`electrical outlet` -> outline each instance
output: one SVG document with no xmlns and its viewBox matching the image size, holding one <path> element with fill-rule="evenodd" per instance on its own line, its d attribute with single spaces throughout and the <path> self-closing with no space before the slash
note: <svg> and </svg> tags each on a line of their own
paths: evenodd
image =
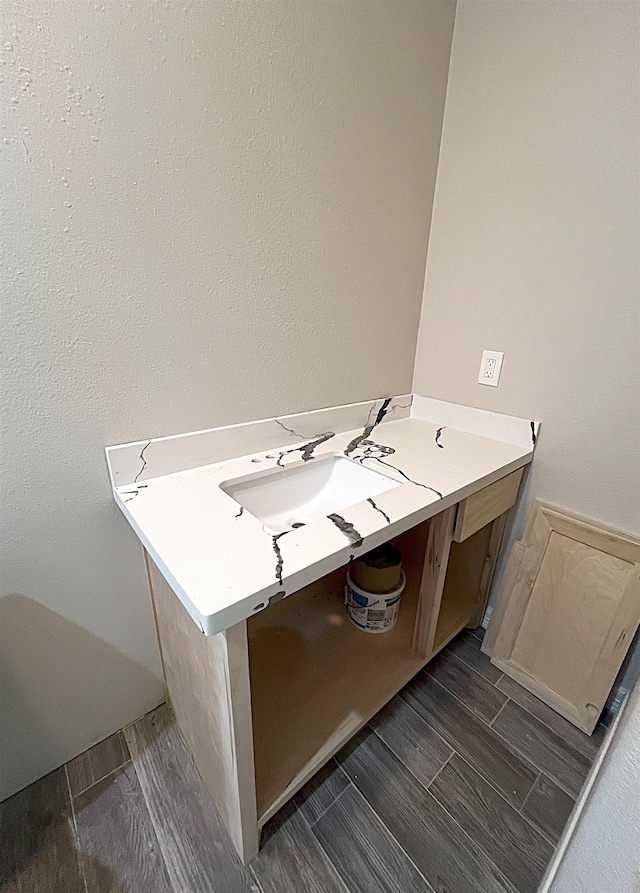
<svg viewBox="0 0 640 893">
<path fill-rule="evenodd" d="M 502 363 L 504 356 L 503 352 L 484 350 L 479 373 L 478 382 L 480 384 L 496 387 L 498 386 Z"/>
</svg>

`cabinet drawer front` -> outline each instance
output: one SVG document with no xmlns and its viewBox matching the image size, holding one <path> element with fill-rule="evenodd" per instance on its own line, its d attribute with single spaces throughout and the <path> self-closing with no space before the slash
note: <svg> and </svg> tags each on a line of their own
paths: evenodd
<svg viewBox="0 0 640 893">
<path fill-rule="evenodd" d="M 453 539 L 457 542 L 462 542 L 505 512 L 515 503 L 524 469 L 519 469 L 514 472 L 477 492 L 459 504 Z"/>
</svg>

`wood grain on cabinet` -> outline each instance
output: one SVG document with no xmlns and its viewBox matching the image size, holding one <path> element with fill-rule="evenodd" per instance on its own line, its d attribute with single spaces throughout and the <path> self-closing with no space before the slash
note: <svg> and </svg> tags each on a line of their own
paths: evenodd
<svg viewBox="0 0 640 893">
<path fill-rule="evenodd" d="M 170 702 L 200 774 L 225 822 L 238 852 L 245 861 L 257 853 L 259 844 L 255 790 L 251 706 L 246 625 L 244 621 L 212 637 L 205 636 L 198 628 L 149 556 L 145 552 L 166 684 Z"/>
<path fill-rule="evenodd" d="M 514 544 L 483 648 L 497 667 L 585 732 L 592 732 L 629 646 L 640 621 L 640 540 L 541 502 L 535 502 L 522 541 Z"/>
<path fill-rule="evenodd" d="M 414 650 L 425 660 L 434 653 L 434 643 L 447 571 L 456 513 L 456 505 L 431 518 L 420 585 L 419 603 L 413 643 Z"/>
<path fill-rule="evenodd" d="M 479 627 L 483 616 L 488 593 L 487 582 L 492 574 L 494 558 L 491 548 L 494 527 L 500 527 L 502 521 L 498 520 L 482 528 L 462 543 L 451 542 L 443 592 L 440 601 L 431 653 L 434 654 L 447 644 L 463 627 Z"/>
<path fill-rule="evenodd" d="M 455 523 L 454 540 L 458 542 L 462 542 L 495 519 L 502 515 L 515 504 L 523 472 L 521 468 L 485 487 L 463 501 L 459 504 Z"/>
</svg>

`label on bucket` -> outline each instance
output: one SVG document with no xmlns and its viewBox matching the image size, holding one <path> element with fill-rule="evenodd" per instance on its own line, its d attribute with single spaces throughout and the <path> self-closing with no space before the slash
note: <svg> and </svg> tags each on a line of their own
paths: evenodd
<svg viewBox="0 0 640 893">
<path fill-rule="evenodd" d="M 345 600 L 351 621 L 360 628 L 369 632 L 383 632 L 392 628 L 397 620 L 400 598 L 388 599 L 378 598 L 368 606 L 362 606 L 362 597 L 347 587 L 345 591 Z"/>
</svg>

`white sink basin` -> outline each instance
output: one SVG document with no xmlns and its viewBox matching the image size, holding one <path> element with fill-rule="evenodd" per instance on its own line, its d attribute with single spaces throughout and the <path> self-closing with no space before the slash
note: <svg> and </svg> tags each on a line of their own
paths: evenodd
<svg viewBox="0 0 640 893">
<path fill-rule="evenodd" d="M 382 473 L 365 466 L 341 455 L 330 454 L 324 457 L 315 458 L 282 468 L 271 468 L 221 483 L 221 488 L 241 506 L 257 518 L 275 533 L 304 525 L 314 518 L 325 516 L 399 486 L 399 482 Z"/>
</svg>

